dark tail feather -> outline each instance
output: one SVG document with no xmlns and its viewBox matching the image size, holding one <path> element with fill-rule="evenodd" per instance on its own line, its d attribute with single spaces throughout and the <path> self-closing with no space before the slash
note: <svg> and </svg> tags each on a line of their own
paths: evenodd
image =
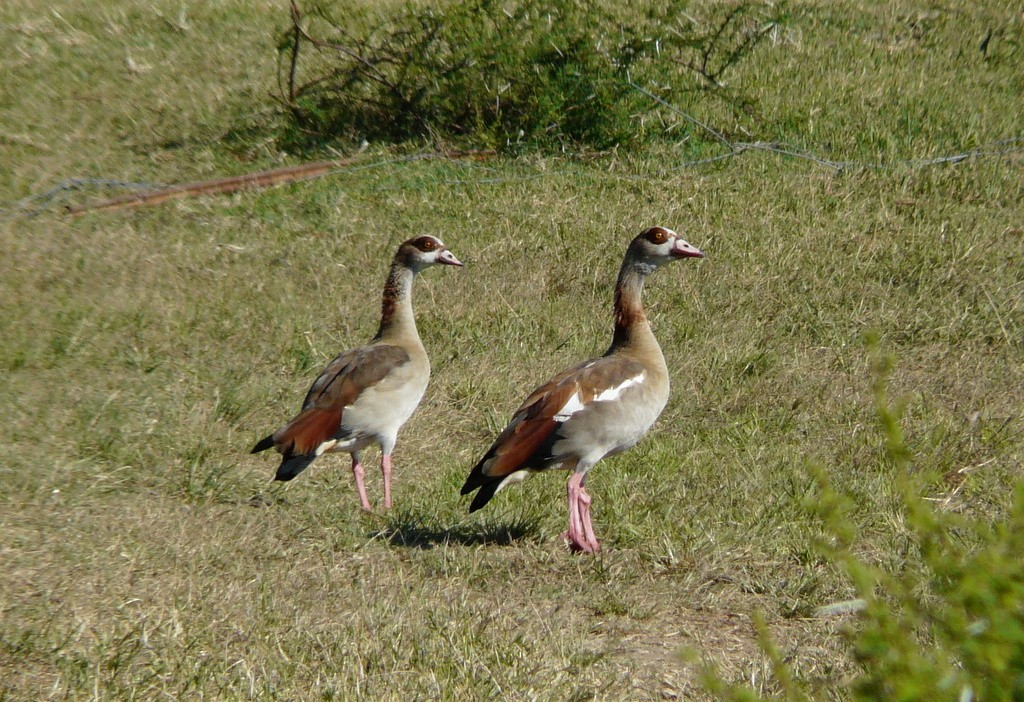
<svg viewBox="0 0 1024 702">
<path fill-rule="evenodd" d="M 486 505 L 494 495 L 503 481 L 503 478 L 497 478 L 489 482 L 482 484 L 479 490 L 474 497 L 469 508 L 470 513 L 480 509 Z M 463 494 L 467 494 L 464 490 Z"/>
<path fill-rule="evenodd" d="M 259 441 L 251 450 L 251 454 L 255 454 L 271 448 L 275 445 L 274 436 L 275 435 L 271 434 Z"/>
<path fill-rule="evenodd" d="M 290 481 L 305 469 L 317 457 L 315 453 L 309 454 L 300 454 L 286 455 L 278 469 L 274 479 L 277 481 Z"/>
<path fill-rule="evenodd" d="M 471 513 L 483 507 L 494 495 L 505 476 L 496 477 L 485 475 L 483 469 L 484 465 L 493 454 L 490 450 L 476 465 L 470 473 L 461 489 L 461 495 L 468 495 L 479 488 L 470 505 L 469 512 Z"/>
<path fill-rule="evenodd" d="M 484 474 L 483 469 L 484 463 L 492 456 L 492 452 L 489 451 L 474 467 L 468 476 L 460 492 L 461 495 L 467 495 L 482 485 L 490 481 L 492 478 Z"/>
</svg>

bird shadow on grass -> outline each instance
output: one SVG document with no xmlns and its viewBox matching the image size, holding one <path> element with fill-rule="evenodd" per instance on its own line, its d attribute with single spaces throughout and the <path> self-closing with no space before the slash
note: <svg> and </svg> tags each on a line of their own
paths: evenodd
<svg viewBox="0 0 1024 702">
<path fill-rule="evenodd" d="M 409 548 L 428 549 L 441 545 L 452 544 L 467 546 L 484 545 L 507 546 L 523 540 L 535 539 L 539 537 L 539 530 L 535 521 L 522 518 L 517 518 L 510 521 L 461 524 L 445 526 L 411 513 L 403 513 L 389 516 L 387 523 L 382 529 L 371 533 L 369 537 L 387 540 L 390 544 Z"/>
</svg>

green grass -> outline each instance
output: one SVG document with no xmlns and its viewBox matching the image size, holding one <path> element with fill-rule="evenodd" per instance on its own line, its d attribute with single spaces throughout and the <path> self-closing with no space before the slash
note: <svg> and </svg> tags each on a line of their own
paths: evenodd
<svg viewBox="0 0 1024 702">
<path fill-rule="evenodd" d="M 777 155 L 751 152 L 711 167 L 672 170 L 695 151 L 690 141 L 637 154 L 611 152 L 591 159 L 525 157 L 473 165 L 425 161 L 387 165 L 263 191 L 69 219 L 54 207 L 33 218 L 0 218 L 0 419 L 0 698 L 420 699 L 699 699 L 698 674 L 675 653 L 690 645 L 731 679 L 777 690 L 751 620 L 757 609 L 798 677 L 838 698 L 855 671 L 838 619 L 813 617 L 816 607 L 853 597 L 854 587 L 814 546 L 824 527 L 805 504 L 816 492 L 815 465 L 853 502 L 857 555 L 886 570 L 913 573 L 921 568 L 872 403 L 868 331 L 898 360 L 889 392 L 906 403 L 904 431 L 915 469 L 935 472 L 935 504 L 984 521 L 1004 518 L 1024 456 L 1024 175 L 1020 154 L 941 167 L 833 170 Z M 9 204 L 74 176 L 169 183 L 252 171 L 320 156 L 281 154 L 270 137 L 276 35 L 288 21 L 281 3 L 226 2 L 155 9 L 140 2 L 52 3 L 21 0 L 0 9 L 4 56 L 0 95 L 0 201 Z M 1018 113 L 1024 68 L 1019 12 L 995 1 L 963 13 L 915 3 L 793 3 L 779 38 L 733 77 L 757 108 L 742 119 L 728 106 L 667 95 L 674 105 L 742 140 L 782 139 L 830 158 L 893 162 L 950 153 L 1024 134 Z M 457 487 L 525 393 L 550 374 L 607 346 L 614 272 L 629 237 L 655 222 L 676 228 L 709 257 L 658 271 L 645 297 L 672 374 L 673 398 L 652 433 L 631 452 L 602 463 L 588 479 L 603 556 L 573 557 L 557 540 L 565 522 L 564 474 L 538 476 L 470 517 Z M 380 288 L 394 245 L 414 233 L 438 234 L 468 266 L 425 273 L 414 290 L 419 329 L 434 364 L 433 383 L 395 451 L 395 511 L 362 516 L 345 459 L 327 458 L 288 486 L 272 485 L 273 461 L 246 453 L 253 442 L 293 412 L 316 371 L 338 351 L 366 341 L 376 328 Z M 367 163 L 391 157 L 386 147 L 371 145 Z M 370 499 L 380 501 L 379 473 L 370 469 Z M 986 57 L 976 47 L 989 27 L 994 32 Z"/>
</svg>

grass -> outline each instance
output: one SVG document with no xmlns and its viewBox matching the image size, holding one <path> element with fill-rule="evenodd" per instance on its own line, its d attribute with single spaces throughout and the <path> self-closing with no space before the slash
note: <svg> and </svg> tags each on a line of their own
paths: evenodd
<svg viewBox="0 0 1024 702">
<path fill-rule="evenodd" d="M 798 677 L 837 698 L 855 670 L 837 618 L 815 618 L 815 608 L 853 596 L 852 584 L 813 546 L 824 527 L 805 505 L 816 489 L 813 465 L 853 500 L 858 555 L 884 569 L 913 572 L 921 567 L 874 417 L 867 331 L 898 358 L 890 392 L 906 403 L 904 430 L 915 468 L 946 476 L 932 487 L 940 505 L 984 521 L 1003 518 L 1024 457 L 1023 181 L 1020 154 L 931 168 L 831 169 L 774 155 L 749 153 L 710 168 L 671 170 L 691 149 L 693 139 L 635 154 L 610 152 L 593 159 L 527 158 L 470 165 L 439 162 L 393 164 L 261 192 L 68 219 L 57 210 L 0 220 L 1 414 L 5 435 L 0 455 L 0 698 L 433 699 L 690 699 L 704 694 L 676 650 L 690 645 L 731 679 L 777 690 L 751 620 L 758 609 Z M 281 154 L 258 127 L 271 121 L 276 34 L 288 21 L 280 3 L 226 2 L 158 8 L 129 0 L 78 4 L 19 0 L 0 9 L 6 59 L 0 89 L 0 200 L 8 204 L 73 176 L 167 183 L 245 172 L 313 156 Z M 714 103 L 672 103 L 733 134 L 786 140 L 829 157 L 891 162 L 956 152 L 1020 134 L 1021 24 L 1012 7 L 986 1 L 967 14 L 915 2 L 794 4 L 777 41 L 734 78 L 757 106 L 745 119 Z M 539 476 L 470 517 L 456 489 L 525 392 L 551 373 L 606 346 L 614 272 L 628 238 L 653 222 L 675 227 L 709 257 L 658 271 L 645 297 L 672 373 L 673 397 L 653 432 L 631 452 L 602 463 L 588 480 L 603 556 L 575 558 L 556 539 L 564 527 L 564 475 Z M 339 350 L 365 341 L 376 328 L 380 288 L 393 247 L 412 233 L 440 234 L 467 267 L 424 274 L 415 291 L 419 328 L 434 365 L 432 384 L 396 448 L 395 511 L 361 515 L 344 459 L 328 459 L 288 486 L 271 485 L 272 461 L 246 453 L 253 441 L 292 413 L 316 371 Z M 380 500 L 379 476 L 371 470 L 370 499 Z M 987 56 L 976 44 L 992 28 Z M 371 145 L 370 161 L 391 153 Z"/>
</svg>

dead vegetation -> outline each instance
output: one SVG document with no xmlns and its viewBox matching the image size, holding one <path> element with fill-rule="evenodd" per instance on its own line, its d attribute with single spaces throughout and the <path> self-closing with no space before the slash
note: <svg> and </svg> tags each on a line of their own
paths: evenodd
<svg viewBox="0 0 1024 702">
<path fill-rule="evenodd" d="M 926 20 L 927 38 L 888 48 L 922 7 L 903 3 L 794 4 L 786 35 L 765 38 L 763 61 L 742 66 L 744 84 L 758 87 L 765 142 L 793 141 L 833 161 L 886 159 L 889 169 L 838 168 L 776 154 L 682 169 L 688 146 L 670 143 L 637 154 L 603 153 L 580 159 L 528 156 L 485 163 L 415 160 L 369 145 L 375 167 L 269 190 L 70 218 L 52 209 L 0 221 L 0 316 L 0 417 L 0 696 L 9 699 L 358 699 L 700 699 L 706 696 L 678 648 L 717 662 L 726 678 L 778 692 L 752 623 L 758 610 L 802 683 L 837 699 L 856 670 L 841 630 L 850 617 L 819 617 L 817 609 L 856 597 L 849 579 L 815 548 L 825 528 L 813 511 L 816 465 L 851 499 L 856 554 L 890 573 L 923 574 L 876 419 L 865 333 L 873 330 L 897 359 L 889 393 L 905 403 L 904 431 L 917 469 L 951 477 L 927 494 L 939 508 L 998 524 L 1006 516 L 1023 457 L 1021 160 L 996 156 L 920 170 L 909 162 L 1018 137 L 1019 19 L 991 2 L 970 17 L 944 9 Z M 239 123 L 258 124 L 275 71 L 273 39 L 280 26 L 278 5 L 234 2 L 167 14 L 127 0 L 84 6 L 23 1 L 0 8 L 0 33 L 10 44 L 0 86 L 0 152 L 0 201 L 14 203 L 70 177 L 110 177 L 133 183 L 189 182 L 293 164 L 266 135 L 235 131 Z M 625 241 L 651 222 L 674 226 L 709 255 L 700 265 L 653 280 L 644 294 L 673 377 L 673 399 L 649 438 L 591 475 L 595 518 L 609 549 L 600 559 L 573 558 L 558 542 L 564 519 L 562 476 L 543 476 L 498 496 L 487 514 L 468 516 L 455 494 L 469 467 L 529 384 L 606 345 L 614 270 Z M 261 428 L 283 415 L 329 357 L 373 334 L 387 254 L 409 231 L 438 234 L 468 263 L 462 275 L 423 280 L 415 299 L 420 331 L 435 367 L 432 383 L 396 454 L 396 511 L 362 517 L 344 463 L 326 462 L 286 488 L 270 486 L 271 467 L 246 453 Z M 710 125 L 722 116 L 673 102 Z M 994 35 L 983 57 L 976 47 L 990 24 Z M 129 71 L 128 55 L 148 71 Z"/>
</svg>

